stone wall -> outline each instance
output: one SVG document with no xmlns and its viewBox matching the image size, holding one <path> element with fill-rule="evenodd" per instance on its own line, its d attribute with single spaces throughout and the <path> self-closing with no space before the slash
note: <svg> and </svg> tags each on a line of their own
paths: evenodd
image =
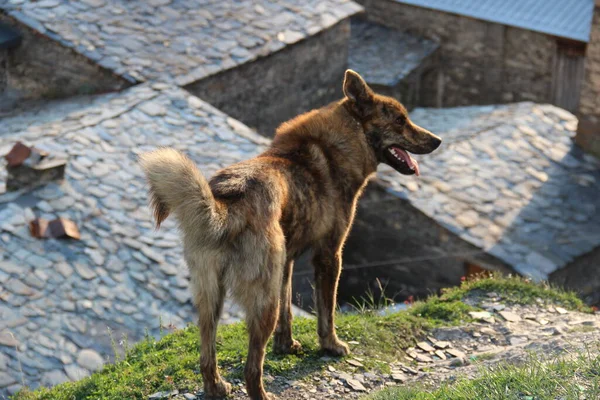
<svg viewBox="0 0 600 400">
<path fill-rule="evenodd" d="M 185 87 L 187 90 L 266 136 L 271 137 L 279 124 L 301 113 L 321 106 L 342 97 L 342 82 L 347 63 L 347 44 L 350 34 L 350 20 L 344 20 L 325 31 L 292 45 L 287 46 L 278 52 L 206 78 Z"/>
<path fill-rule="evenodd" d="M 552 81 L 554 57 L 556 52 L 556 41 L 551 37 L 544 34 L 461 16 L 408 5 L 390 0 L 358 0 L 366 8 L 368 20 L 440 42 L 439 59 L 440 69 L 423 78 L 421 101 L 421 106 L 446 107 L 479 104 L 492 104 L 523 101 L 552 102 Z"/>
<path fill-rule="evenodd" d="M 576 259 L 560 270 L 553 273 L 550 277 L 550 282 L 557 285 L 577 292 L 588 304 L 593 305 L 600 306 L 600 246 L 590 252 Z"/>
<path fill-rule="evenodd" d="M 392 87 L 375 84 L 370 84 L 371 88 L 378 93 L 392 97 L 399 100 L 409 111 L 423 103 L 423 99 L 420 97 L 424 94 L 423 85 L 423 80 L 436 74 L 439 63 L 437 52 L 436 52 L 423 59 L 421 63 L 418 67 L 405 77 L 396 85 Z M 425 98 L 429 101 L 429 96 L 425 94 Z"/>
<path fill-rule="evenodd" d="M 583 148 L 600 157 L 600 0 L 596 0 L 590 39 L 586 50 L 585 75 L 580 99 L 579 120 L 578 130 L 576 140 Z"/>
<path fill-rule="evenodd" d="M 0 95 L 6 90 L 7 84 L 7 66 L 8 50 L 4 49 L 0 49 Z"/>
<path fill-rule="evenodd" d="M 385 288 L 386 296 L 402 301 L 411 295 L 417 298 L 423 298 L 444 288 L 456 286 L 467 273 L 466 262 L 507 273 L 512 271 L 506 265 L 495 258 L 484 253 L 478 248 L 461 239 L 412 206 L 409 202 L 387 192 L 378 183 L 372 182 L 359 202 L 355 222 L 345 246 L 343 255 L 344 267 L 340 280 L 338 296 L 340 304 L 352 303 L 354 298 L 364 296 L 368 288 L 377 294 L 378 290 L 377 278 Z M 306 309 L 312 306 L 313 271 L 309 257 L 305 256 L 294 266 L 293 297 L 296 304 Z"/>
<path fill-rule="evenodd" d="M 5 76 L 4 86 L 0 76 L 0 112 L 6 111 L 14 106 L 17 101 L 34 99 L 63 97 L 81 94 L 99 93 L 123 89 L 131 84 L 111 72 L 96 65 L 92 61 L 46 36 L 35 31 L 12 18 L 0 12 L 0 21 L 12 26 L 22 34 L 22 41 L 19 47 L 7 51 L 4 57 L 0 54 L 0 74 Z"/>
</svg>

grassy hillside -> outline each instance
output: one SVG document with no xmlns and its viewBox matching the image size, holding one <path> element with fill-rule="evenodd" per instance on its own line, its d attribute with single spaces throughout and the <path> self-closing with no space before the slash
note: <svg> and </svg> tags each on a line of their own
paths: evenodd
<svg viewBox="0 0 600 400">
<path fill-rule="evenodd" d="M 572 310 L 587 311 L 586 307 L 574 294 L 544 286 L 534 284 L 518 278 L 493 277 L 463 282 L 461 287 L 447 290 L 441 296 L 433 296 L 425 301 L 416 303 L 407 310 L 383 316 L 364 308 L 354 314 L 340 314 L 337 319 L 338 335 L 350 343 L 353 357 L 360 357 L 366 369 L 386 372 L 389 368 L 388 363 L 401 357 L 404 349 L 411 346 L 430 329 L 440 326 L 458 325 L 471 321 L 468 312 L 475 309 L 462 301 L 467 296 L 489 292 L 497 292 L 508 302 L 526 304 L 537 301 L 557 304 Z M 59 400 L 84 399 L 142 399 L 155 392 L 177 389 L 195 392 L 201 389 L 202 383 L 198 368 L 199 352 L 197 327 L 191 326 L 185 329 L 174 331 L 157 341 L 149 338 L 128 349 L 124 358 L 87 378 L 77 382 L 63 384 L 53 388 L 19 392 L 14 398 L 20 400 L 45 399 Z M 345 364 L 322 356 L 318 350 L 315 319 L 298 319 L 294 320 L 294 335 L 303 345 L 303 355 L 277 356 L 268 351 L 265 369 L 267 374 L 289 377 L 289 379 L 301 379 L 311 373 L 326 368 L 328 364 L 335 363 L 338 370 L 343 370 Z M 220 327 L 218 335 L 218 357 L 221 370 L 226 379 L 241 378 L 247 350 L 247 337 L 243 322 Z M 383 394 L 376 399 L 407 398 L 411 397 L 390 397 Z"/>
</svg>

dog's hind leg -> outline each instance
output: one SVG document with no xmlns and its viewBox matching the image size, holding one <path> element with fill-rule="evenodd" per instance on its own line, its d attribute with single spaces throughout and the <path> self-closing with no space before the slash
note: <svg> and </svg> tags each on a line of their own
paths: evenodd
<svg viewBox="0 0 600 400">
<path fill-rule="evenodd" d="M 247 305 L 248 306 L 246 318 L 249 336 L 249 343 L 248 356 L 244 372 L 247 390 L 249 397 L 253 400 L 266 400 L 270 399 L 264 389 L 262 381 L 264 357 L 267 342 L 273 332 L 277 320 L 278 306 L 278 297 L 276 292 L 274 293 L 265 293 L 265 297 L 256 296 L 254 301 Z"/>
<path fill-rule="evenodd" d="M 244 372 L 248 395 L 253 400 L 266 400 L 271 399 L 264 389 L 262 380 L 263 372 L 263 367 L 266 345 L 274 330 L 278 316 L 280 286 L 282 281 L 282 276 L 285 260 L 285 247 L 283 234 L 279 231 L 271 238 L 264 251 L 269 254 L 264 257 L 260 256 L 250 262 L 257 261 L 262 263 L 259 274 L 239 281 L 233 294 L 243 307 L 246 314 L 246 321 L 249 337 L 248 356 Z M 246 254 L 262 255 L 261 251 L 253 250 Z M 261 248 L 260 244 L 254 248 Z"/>
<path fill-rule="evenodd" d="M 218 371 L 216 355 L 216 334 L 219 319 L 222 311 L 225 291 L 219 279 L 217 269 L 202 270 L 195 268 L 190 263 L 191 282 L 191 286 L 193 297 L 199 316 L 199 324 L 201 347 L 200 367 L 204 383 L 204 389 L 206 398 L 222 398 L 230 394 L 231 390 L 231 385 L 223 380 Z"/>
<path fill-rule="evenodd" d="M 274 352 L 282 354 L 296 354 L 300 352 L 302 348 L 300 343 L 292 338 L 292 313 L 291 309 L 292 291 L 292 278 L 293 260 L 288 260 L 284 266 L 280 296 L 280 305 L 278 322 L 274 337 L 273 346 Z"/>
<path fill-rule="evenodd" d="M 335 325 L 334 321 L 338 282 L 341 271 L 342 261 L 342 247 L 345 239 L 345 235 L 332 235 L 329 239 L 320 244 L 315 250 L 313 261 L 315 269 L 315 283 L 316 301 L 318 317 L 318 333 L 321 349 L 334 355 L 341 356 L 349 354 L 349 348 L 347 344 L 338 339 L 335 329 Z"/>
</svg>

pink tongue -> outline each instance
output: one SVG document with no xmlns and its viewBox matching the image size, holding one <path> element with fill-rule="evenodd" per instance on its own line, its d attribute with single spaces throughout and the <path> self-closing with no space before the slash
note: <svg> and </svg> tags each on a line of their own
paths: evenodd
<svg viewBox="0 0 600 400">
<path fill-rule="evenodd" d="M 406 151 L 400 148 L 396 147 L 394 147 L 394 148 L 398 154 L 402 157 L 409 167 L 414 170 L 416 175 L 420 176 L 419 166 L 417 161 L 412 158 Z"/>
</svg>

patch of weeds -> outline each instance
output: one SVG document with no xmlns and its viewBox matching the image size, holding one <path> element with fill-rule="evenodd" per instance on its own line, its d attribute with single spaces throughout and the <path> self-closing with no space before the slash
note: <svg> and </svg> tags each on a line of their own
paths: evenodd
<svg viewBox="0 0 600 400">
<path fill-rule="evenodd" d="M 474 363 L 481 363 L 495 358 L 497 354 L 495 353 L 480 353 L 482 354 L 473 355 L 470 357 L 470 361 Z"/>
<path fill-rule="evenodd" d="M 502 296 L 503 300 L 517 304 L 533 304 L 539 299 L 544 303 L 560 305 L 566 308 L 583 312 L 592 312 L 592 309 L 584 304 L 582 300 L 573 292 L 569 292 L 546 283 L 533 283 L 529 280 L 521 277 L 511 276 L 503 276 L 496 273 L 491 276 L 482 276 L 478 278 L 464 281 L 461 286 L 444 290 L 440 298 L 447 301 L 458 300 L 462 299 L 471 292 L 479 291 L 486 292 L 494 292 Z"/>
<path fill-rule="evenodd" d="M 454 400 L 477 399 L 500 400 L 524 400 L 587 399 L 600 399 L 600 377 L 599 372 L 600 356 L 585 352 L 581 352 L 578 357 L 568 360 L 558 360 L 547 363 L 533 356 L 524 364 L 517 366 L 504 363 L 489 369 L 482 369 L 480 377 L 473 379 L 461 378 L 454 383 L 448 383 L 435 390 L 428 390 L 418 387 L 396 387 L 384 390 L 367 396 L 364 400 Z"/>
</svg>

